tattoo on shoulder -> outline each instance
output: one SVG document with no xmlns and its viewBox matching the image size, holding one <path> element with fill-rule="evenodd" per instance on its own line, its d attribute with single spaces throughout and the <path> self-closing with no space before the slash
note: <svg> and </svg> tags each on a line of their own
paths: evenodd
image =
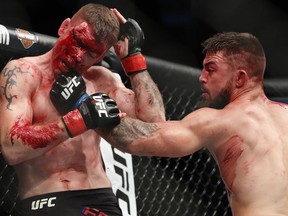
<svg viewBox="0 0 288 216">
<path fill-rule="evenodd" d="M 17 97 L 17 95 L 13 94 L 11 94 L 10 90 L 15 87 L 17 86 L 17 76 L 20 72 L 21 74 L 25 73 L 29 73 L 30 72 L 25 72 L 19 67 L 16 66 L 12 69 L 6 68 L 5 67 L 1 73 L 1 76 L 7 81 L 0 87 L 3 89 L 3 93 L 2 93 L 7 101 L 7 103 L 6 107 L 8 110 L 12 110 L 10 106 L 11 106 L 13 98 Z"/>
</svg>

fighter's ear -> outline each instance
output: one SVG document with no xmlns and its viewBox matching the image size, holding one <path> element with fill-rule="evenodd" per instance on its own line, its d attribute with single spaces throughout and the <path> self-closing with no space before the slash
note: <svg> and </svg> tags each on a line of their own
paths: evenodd
<svg viewBox="0 0 288 216">
<path fill-rule="evenodd" d="M 245 70 L 241 69 L 239 70 L 237 70 L 235 80 L 236 84 L 235 84 L 237 88 L 240 88 L 244 86 L 247 81 L 248 77 L 247 72 Z"/>
<path fill-rule="evenodd" d="M 68 26 L 71 20 L 70 18 L 66 18 L 61 24 L 58 30 L 58 36 L 60 36 L 64 33 Z"/>
</svg>

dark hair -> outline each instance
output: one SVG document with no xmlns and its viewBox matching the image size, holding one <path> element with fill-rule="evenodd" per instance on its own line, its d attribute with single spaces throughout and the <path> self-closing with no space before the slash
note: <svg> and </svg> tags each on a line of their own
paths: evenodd
<svg viewBox="0 0 288 216">
<path fill-rule="evenodd" d="M 95 32 L 95 37 L 98 43 L 107 43 L 109 47 L 110 46 L 114 45 L 117 41 L 119 36 L 119 27 L 120 25 L 118 19 L 114 13 L 107 7 L 100 4 L 89 3 L 80 8 L 77 13 L 75 13 L 71 20 L 80 18 L 85 20 L 89 25 L 91 25 Z"/>
<path fill-rule="evenodd" d="M 256 76 L 263 75 L 266 65 L 266 61 L 264 49 L 258 39 L 253 35 L 249 33 L 229 32 L 221 32 L 223 33 L 218 33 L 209 38 L 202 43 L 203 51 L 204 54 L 209 53 L 215 53 L 219 51 L 223 51 L 223 54 L 228 57 L 233 55 L 237 61 L 239 67 L 244 67 L 245 69 L 249 68 L 251 69 L 249 74 L 252 76 Z"/>
</svg>

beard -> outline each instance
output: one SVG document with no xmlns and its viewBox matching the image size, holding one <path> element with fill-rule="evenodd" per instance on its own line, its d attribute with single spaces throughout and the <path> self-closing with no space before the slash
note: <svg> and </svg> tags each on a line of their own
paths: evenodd
<svg viewBox="0 0 288 216">
<path fill-rule="evenodd" d="M 222 109 L 230 102 L 231 88 L 232 83 L 230 82 L 227 83 L 227 84 L 222 90 L 215 98 L 211 100 L 209 99 L 205 99 L 205 97 L 201 96 L 200 97 L 196 103 L 194 107 L 194 110 L 201 109 L 199 108 L 207 107 L 217 109 Z"/>
</svg>

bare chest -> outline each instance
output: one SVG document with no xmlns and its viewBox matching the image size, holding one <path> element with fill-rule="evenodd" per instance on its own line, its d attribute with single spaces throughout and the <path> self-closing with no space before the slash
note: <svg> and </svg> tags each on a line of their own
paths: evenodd
<svg viewBox="0 0 288 216">
<path fill-rule="evenodd" d="M 52 121 L 54 119 L 59 115 L 56 110 L 51 100 L 49 95 L 52 84 L 52 83 L 45 87 L 41 87 L 35 91 L 32 98 L 31 99 L 31 104 L 33 112 L 33 122 L 35 123 L 39 123 L 39 122 L 43 123 Z"/>
<path fill-rule="evenodd" d="M 53 173 L 68 169 L 72 169 L 76 171 L 83 172 L 87 169 L 100 163 L 99 158 L 101 159 L 100 154 L 100 147 L 99 149 L 100 137 L 93 130 L 89 130 L 78 136 L 71 139 L 69 139 L 50 150 L 41 156 L 42 157 L 37 158 L 32 162 L 35 167 L 41 167 L 41 169 L 48 173 Z M 34 164 L 38 164 L 37 166 Z"/>
<path fill-rule="evenodd" d="M 55 107 L 50 98 L 50 91 L 53 83 L 49 83 L 49 84 L 42 85 L 40 88 L 35 91 L 31 99 L 31 103 L 33 112 L 33 119 L 34 123 L 40 122 L 43 123 L 53 121 L 54 118 L 60 116 L 55 108 Z M 91 82 L 87 81 L 85 84 L 86 88 L 86 93 L 89 95 L 94 94 L 92 93 L 98 92 L 107 93 L 105 89 L 97 87 L 97 85 L 96 85 Z"/>
</svg>

